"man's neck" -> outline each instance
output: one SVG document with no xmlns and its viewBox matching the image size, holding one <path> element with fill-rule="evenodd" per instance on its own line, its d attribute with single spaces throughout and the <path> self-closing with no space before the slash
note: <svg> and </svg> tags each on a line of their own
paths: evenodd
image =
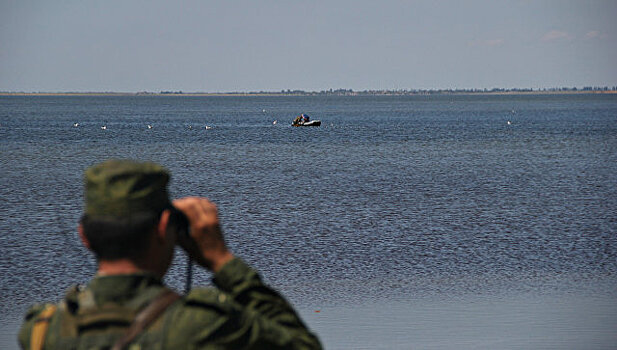
<svg viewBox="0 0 617 350">
<path fill-rule="evenodd" d="M 97 275 L 105 276 L 106 275 L 119 275 L 139 273 L 148 272 L 153 273 L 155 272 L 140 266 L 133 261 L 129 259 L 122 259 L 113 261 L 105 260 L 100 260 L 98 263 L 98 268 Z"/>
</svg>

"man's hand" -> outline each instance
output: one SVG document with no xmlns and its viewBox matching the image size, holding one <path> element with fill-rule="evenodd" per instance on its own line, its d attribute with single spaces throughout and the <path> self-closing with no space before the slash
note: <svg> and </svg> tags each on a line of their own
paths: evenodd
<svg viewBox="0 0 617 350">
<path fill-rule="evenodd" d="M 191 197 L 178 199 L 173 201 L 174 206 L 185 214 L 189 222 L 190 228 L 190 237 L 183 236 L 178 238 L 179 245 L 197 262 L 201 265 L 215 272 L 221 269 L 224 264 L 233 259 L 233 255 L 226 247 L 218 218 L 216 205 L 205 198 Z"/>
</svg>

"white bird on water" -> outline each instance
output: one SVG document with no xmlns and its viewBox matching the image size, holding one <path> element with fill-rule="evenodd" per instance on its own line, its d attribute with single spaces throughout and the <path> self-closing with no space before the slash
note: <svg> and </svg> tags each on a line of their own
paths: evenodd
<svg viewBox="0 0 617 350">
<path fill-rule="evenodd" d="M 512 123 L 509 119 L 507 122 L 508 125 L 511 125 Z"/>
<path fill-rule="evenodd" d="M 77 122 L 73 124 L 74 127 L 78 127 L 79 126 L 79 122 L 78 124 Z"/>
<path fill-rule="evenodd" d="M 153 128 L 152 125 L 148 124 L 147 127 L 148 129 L 152 129 Z"/>
<path fill-rule="evenodd" d="M 273 125 L 276 125 L 277 124 L 277 120 L 275 120 L 274 122 L 273 120 Z"/>
<path fill-rule="evenodd" d="M 105 125 L 103 126 L 101 126 L 102 131 L 103 130 L 106 130 L 107 128 L 107 126 Z"/>
<path fill-rule="evenodd" d="M 207 130 L 213 129 L 212 128 L 212 126 L 210 126 L 206 125 L 205 128 Z"/>
</svg>

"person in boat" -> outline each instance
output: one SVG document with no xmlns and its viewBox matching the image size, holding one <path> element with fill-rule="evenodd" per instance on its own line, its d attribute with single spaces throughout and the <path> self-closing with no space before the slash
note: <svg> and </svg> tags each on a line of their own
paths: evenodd
<svg viewBox="0 0 617 350">
<path fill-rule="evenodd" d="M 298 116 L 294 119 L 293 124 L 298 125 L 298 124 L 302 124 L 303 122 L 303 115 L 299 115 L 301 116 Z"/>
<path fill-rule="evenodd" d="M 18 336 L 20 346 L 24 349 L 124 349 L 185 349 L 189 348 L 244 349 L 321 349 L 320 341 L 307 328 L 287 301 L 274 290 L 263 283 L 257 272 L 230 251 L 225 243 L 215 204 L 204 198 L 188 197 L 170 201 L 167 190 L 169 172 L 158 164 L 118 160 L 111 160 L 88 168 L 85 173 L 85 212 L 77 230 L 83 243 L 97 258 L 98 271 L 88 285 L 71 288 L 63 301 L 57 304 L 43 304 L 34 306 L 28 310 Z M 181 296 L 164 285 L 163 278 L 171 265 L 175 245 L 179 245 L 196 263 L 212 272 L 215 288 L 195 288 Z M 190 232 L 182 228 L 183 217 Z"/>
<path fill-rule="evenodd" d="M 310 119 L 308 115 L 304 114 L 301 115 L 301 116 L 303 120 L 304 123 L 309 122 L 309 118 Z"/>
</svg>

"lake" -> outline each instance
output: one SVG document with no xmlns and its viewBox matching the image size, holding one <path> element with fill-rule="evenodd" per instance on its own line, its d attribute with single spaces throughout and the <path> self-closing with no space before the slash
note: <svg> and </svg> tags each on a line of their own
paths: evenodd
<svg viewBox="0 0 617 350">
<path fill-rule="evenodd" d="M 272 96 L 204 97 L 178 96 L 0 96 L 0 201 L 0 349 L 16 348 L 15 335 L 25 308 L 34 302 L 59 300 L 70 285 L 86 282 L 95 272 L 95 261 L 80 244 L 75 230 L 83 207 L 82 176 L 84 168 L 109 158 L 129 158 L 159 162 L 172 171 L 171 196 L 205 195 L 217 204 L 230 249 L 254 267 L 294 304 L 328 349 L 616 349 L 617 325 L 617 94 L 546 95 L 328 96 Z M 185 257 L 179 251 L 165 282 L 181 291 L 185 280 Z M 294 128 L 289 125 L 300 112 L 322 121 L 321 128 Z M 210 285 L 210 273 L 196 270 L 193 285 Z"/>
</svg>

